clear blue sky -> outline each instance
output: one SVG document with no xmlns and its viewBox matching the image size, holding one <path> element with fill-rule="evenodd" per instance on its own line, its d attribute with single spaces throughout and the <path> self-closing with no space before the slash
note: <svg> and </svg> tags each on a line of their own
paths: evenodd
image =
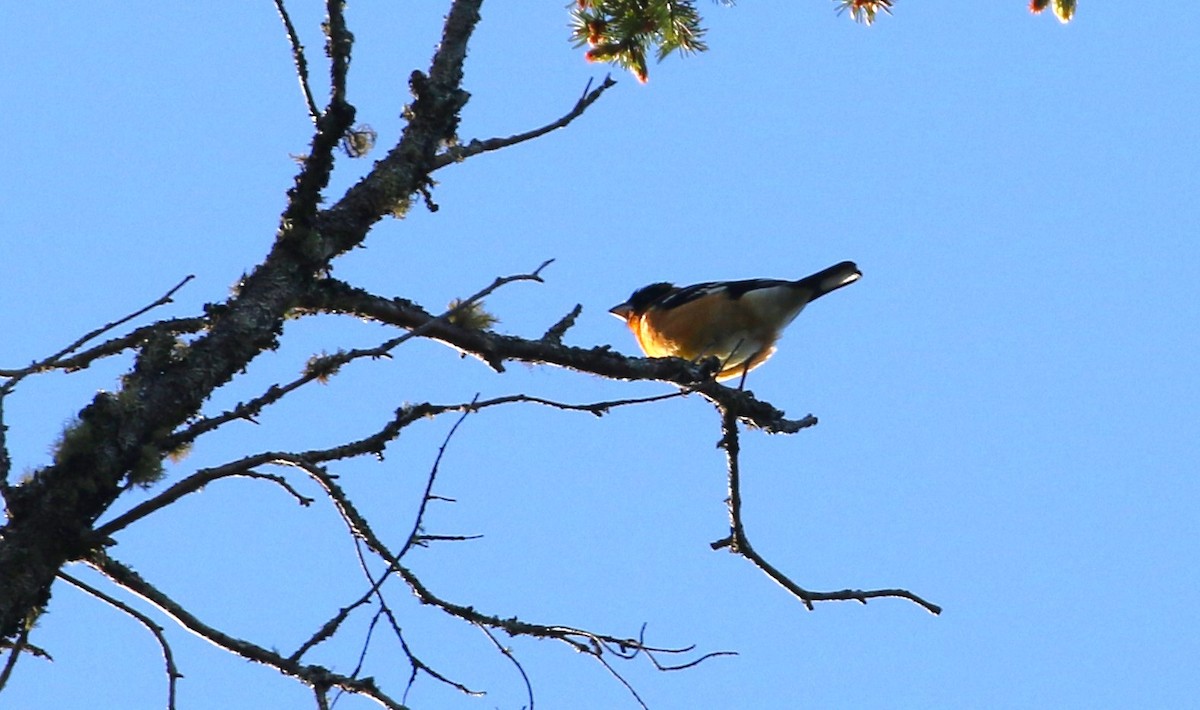
<svg viewBox="0 0 1200 710">
<path fill-rule="evenodd" d="M 1072 25 L 1029 15 L 1022 0 L 981 3 L 904 2 L 869 29 L 812 2 L 705 4 L 711 52 L 654 66 L 646 87 L 627 76 L 569 130 L 437 173 L 439 211 L 383 223 L 334 273 L 383 295 L 410 297 L 431 309 L 554 256 L 544 284 L 513 284 L 487 301 L 503 332 L 536 337 L 578 302 L 585 308 L 567 342 L 636 351 L 630 334 L 604 311 L 647 281 L 801 276 L 845 258 L 858 261 L 865 278 L 805 311 L 748 387 L 794 416 L 815 412 L 822 424 L 792 437 L 744 434 L 745 522 L 758 550 L 810 589 L 906 587 L 946 607 L 940 618 L 899 599 L 804 608 L 744 561 L 707 547 L 727 532 L 718 418 L 698 397 L 618 411 L 602 419 L 529 407 L 487 411 L 465 421 L 442 464 L 437 492 L 459 501 L 431 509 L 428 532 L 486 537 L 418 552 L 412 566 L 438 594 L 489 613 L 631 636 L 648 622 L 648 642 L 741 652 L 681 673 L 657 674 L 641 661 L 618 665 L 652 708 L 1012 708 L 1183 707 L 1199 696 L 1200 621 L 1197 330 L 1200 296 L 1200 63 L 1197 15 L 1159 5 L 1084 1 Z M 159 316 L 197 314 L 266 254 L 310 128 L 271 2 L 215 6 L 6 4 L 0 10 L 4 142 L 0 220 L 0 367 L 18 367 L 149 301 L 191 272 L 197 276 Z M 214 626 L 288 652 L 364 588 L 349 540 L 328 504 L 302 509 L 274 486 L 225 480 L 120 534 L 114 553 Z M 323 446 L 373 432 L 402 401 L 447 403 L 520 392 L 579 403 L 669 391 L 514 363 L 502 376 L 435 343 L 410 343 L 392 360 L 358 364 L 251 424 L 235 424 L 201 441 L 170 479 L 250 452 Z M 139 625 L 71 588 L 59 586 L 33 640 L 55 656 L 54 664 L 23 657 L 0 705 L 10 709 L 163 707 L 166 686 L 157 644 Z M 488 3 L 469 58 L 462 138 L 508 135 L 554 120 L 603 72 L 567 44 L 567 12 L 557 4 Z M 348 11 L 356 42 L 349 95 L 385 145 L 396 139 L 409 71 L 428 65 L 443 5 L 360 2 Z M 407 699 L 416 708 L 518 708 L 526 701 L 520 677 L 479 632 L 419 607 L 399 586 L 390 592 L 414 651 L 435 668 L 489 695 L 469 700 L 423 678 Z M 309 707 L 312 695 L 295 683 L 221 652 L 162 619 L 182 670 L 181 709 Z M 404 539 L 424 477 L 452 420 L 444 417 L 408 429 L 383 461 L 334 467 L 389 541 Z M 97 389 L 114 389 L 127 360 L 27 381 L 5 405 L 17 471 L 44 464 L 54 435 Z M 527 669 L 539 708 L 636 707 L 597 663 L 555 642 L 506 639 Z M 216 412 L 296 374 L 312 353 L 379 343 L 394 331 L 333 317 L 289 323 L 284 348 L 263 358 L 205 410 Z M 393 640 L 378 636 L 365 671 L 398 693 L 408 670 Z M 359 614 L 346 635 L 311 658 L 345 673 L 353 667 L 368 616 Z M 318 3 L 292 3 L 323 98 Z M 371 164 L 343 159 L 328 195 L 332 201 Z M 113 591 L 84 568 L 72 572 Z M 349 697 L 338 708 L 373 707 Z"/>
</svg>

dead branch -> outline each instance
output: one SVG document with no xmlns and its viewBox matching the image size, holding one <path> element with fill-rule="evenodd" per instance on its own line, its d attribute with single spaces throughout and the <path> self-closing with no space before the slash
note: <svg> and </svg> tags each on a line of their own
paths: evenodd
<svg viewBox="0 0 1200 710">
<path fill-rule="evenodd" d="M 505 647 L 486 626 L 476 625 L 481 631 L 492 643 L 502 655 L 506 657 L 514 666 L 520 675 L 525 686 L 529 703 L 528 708 L 534 710 L 534 696 L 531 681 L 523 666 L 516 657 L 511 648 Z"/>
<path fill-rule="evenodd" d="M 740 486 L 739 445 L 737 425 L 737 417 L 733 411 L 718 406 L 722 419 L 722 439 L 718 445 L 726 451 L 728 471 L 728 495 L 727 504 L 730 521 L 730 535 L 710 544 L 714 550 L 724 548 L 745 558 L 798 599 L 811 611 L 814 607 L 814 602 L 827 601 L 857 601 L 864 604 L 870 599 L 884 597 L 898 597 L 910 600 L 936 615 L 941 613 L 941 608 L 906 590 L 896 589 L 886 589 L 866 591 L 849 589 L 833 592 L 814 592 L 804 589 L 762 557 L 751 545 L 745 532 L 742 514 L 742 502 Z"/>
<path fill-rule="evenodd" d="M 173 302 L 173 296 L 195 276 L 188 275 L 156 300 L 145 306 L 116 320 L 107 323 L 86 333 L 73 342 L 51 355 L 24 368 L 16 369 L 0 369 L 0 376 L 12 378 L 0 387 L 0 396 L 10 393 L 19 381 L 29 375 L 61 367 L 61 362 L 64 357 L 77 350 L 90 341 L 156 308 Z"/>
<path fill-rule="evenodd" d="M 313 381 L 323 381 L 334 374 L 343 366 L 357 359 L 389 357 L 392 350 L 411 339 L 422 335 L 438 322 L 447 323 L 457 314 L 471 308 L 492 293 L 507 284 L 522 281 L 542 281 L 541 273 L 554 259 L 548 259 L 531 272 L 495 278 L 491 284 L 445 311 L 422 326 L 390 339 L 373 348 L 354 349 L 312 359 L 301 376 L 283 385 L 271 385 L 262 394 L 219 415 L 201 419 L 186 428 L 167 437 L 159 446 L 164 450 L 173 450 L 180 446 L 190 443 L 203 434 L 215 430 L 227 422 L 239 419 L 251 421 L 266 407 L 278 401 L 288 394 Z"/>
<path fill-rule="evenodd" d="M 410 301 L 381 297 L 333 279 L 324 279 L 312 287 L 300 304 L 301 313 L 341 313 L 398 326 L 411 330 L 421 328 L 424 336 L 476 357 L 498 372 L 504 372 L 504 363 L 510 360 L 563 367 L 612 379 L 665 381 L 693 391 L 735 412 L 743 422 L 769 433 L 793 433 L 818 422 L 811 414 L 799 420 L 788 420 L 784 412 L 765 402 L 756 399 L 752 392 L 727 387 L 711 380 L 716 368 L 715 359 L 695 364 L 678 358 L 653 358 L 629 357 L 613 351 L 606 345 L 588 349 L 566 346 L 540 339 L 528 339 L 481 330 L 460 327 L 438 319 Z"/>
<path fill-rule="evenodd" d="M 167 710 L 175 710 L 176 688 L 176 681 L 184 676 L 179 672 L 174 660 L 173 654 L 161 627 L 151 619 L 137 610 L 92 586 L 64 572 L 60 572 L 58 577 L 88 594 L 110 605 L 126 614 L 140 623 L 153 635 L 158 643 L 163 654 L 168 682 Z"/>
<path fill-rule="evenodd" d="M 179 604 L 142 578 L 130 568 L 99 551 L 84 561 L 119 586 L 140 597 L 190 631 L 218 646 L 249 660 L 267 665 L 286 675 L 296 678 L 315 689 L 335 687 L 370 698 L 390 710 L 404 710 L 404 706 L 381 691 L 370 678 L 356 679 L 335 673 L 321 666 L 301 664 L 281 656 L 276 652 L 228 635 L 202 622 Z"/>
<path fill-rule="evenodd" d="M 283 23 L 291 48 L 297 75 L 302 93 L 311 118 L 315 126 L 320 116 L 320 111 L 315 102 L 309 82 L 307 63 L 303 46 L 282 0 L 274 0 L 277 11 Z"/>
<path fill-rule="evenodd" d="M 570 111 L 558 119 L 542 127 L 504 138 L 493 138 L 481 141 L 476 139 L 471 140 L 466 146 L 453 146 L 437 157 L 434 162 L 434 170 L 485 152 L 494 151 L 534 139 L 566 126 L 580 116 L 608 89 L 617 83 L 609 74 L 597 88 L 591 89 L 592 80 L 589 80 L 581 97 Z"/>
</svg>

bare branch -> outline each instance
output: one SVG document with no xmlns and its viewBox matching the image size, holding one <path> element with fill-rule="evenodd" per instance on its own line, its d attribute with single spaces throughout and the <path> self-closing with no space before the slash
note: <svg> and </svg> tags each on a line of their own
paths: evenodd
<svg viewBox="0 0 1200 710">
<path fill-rule="evenodd" d="M 211 482 L 224 478 L 239 477 L 271 481 L 283 488 L 296 499 L 299 504 L 306 507 L 312 503 L 313 499 L 302 495 L 285 480 L 282 476 L 252 471 L 252 467 L 278 462 L 280 454 L 264 453 L 248 457 L 216 467 L 203 469 L 183 479 L 159 494 L 139 504 L 96 529 L 93 535 L 99 539 L 107 538 L 140 519 L 175 502 L 186 495 L 199 491 Z"/>
<path fill-rule="evenodd" d="M 301 42 L 284 4 L 284 0 L 274 0 L 277 11 L 283 23 L 291 48 L 297 75 L 302 93 L 308 108 L 309 114 L 315 125 L 318 121 L 321 113 L 315 102 L 309 82 L 307 63 L 305 55 L 305 50 Z"/>
<path fill-rule="evenodd" d="M 323 25 L 327 36 L 326 51 L 330 59 L 331 89 L 330 110 L 338 110 L 348 105 L 346 99 L 347 80 L 353 37 L 346 25 L 344 14 L 346 0 L 326 0 L 327 20 Z"/>
<path fill-rule="evenodd" d="M 931 603 L 906 590 L 888 589 L 865 591 L 848 589 L 835 592 L 814 592 L 804 589 L 768 562 L 753 549 L 744 531 L 740 482 L 739 452 L 740 448 L 737 427 L 737 417 L 733 411 L 719 406 L 717 410 L 721 413 L 723 437 L 718 445 L 726 451 L 728 470 L 729 493 L 727 503 L 730 520 L 730 535 L 711 544 L 714 550 L 725 548 L 744 557 L 799 600 L 811 611 L 816 601 L 857 601 L 864 604 L 871 598 L 896 597 L 907 599 L 921 606 L 935 615 L 941 613 L 941 607 Z"/>
<path fill-rule="evenodd" d="M 213 430 L 230 421 L 241 419 L 250 421 L 266 407 L 306 384 L 328 378 L 346 364 L 358 359 L 390 357 L 390 352 L 408 340 L 422 335 L 440 322 L 448 323 L 453 316 L 470 308 L 504 285 L 520 281 L 543 281 L 539 273 L 554 261 L 549 258 L 532 272 L 496 278 L 491 284 L 470 297 L 461 301 L 424 325 L 413 329 L 397 337 L 388 340 L 373 348 L 348 350 L 312 360 L 301 376 L 284 385 L 271 385 L 264 393 L 217 416 L 202 419 L 165 439 L 160 445 L 164 450 L 171 450 L 194 440 L 201 435 Z"/>
<path fill-rule="evenodd" d="M 481 539 L 485 536 L 481 534 L 471 535 L 430 535 L 420 534 L 415 537 L 415 546 L 428 547 L 427 542 L 450 541 L 467 541 Z M 430 496 L 431 501 L 439 498 L 436 496 Z"/>
<path fill-rule="evenodd" d="M 643 710 L 649 710 L 647 705 L 629 682 L 605 659 L 601 655 L 596 655 L 597 659 L 613 677 L 617 679 L 628 691 Z"/>
<path fill-rule="evenodd" d="M 639 648 L 655 652 L 676 654 L 690 651 L 690 647 L 682 649 L 650 647 L 634 639 L 616 637 L 565 626 L 551 626 L 526 622 L 514 617 L 505 619 L 481 613 L 471 607 L 452 603 L 442 599 L 428 590 L 421 581 L 390 552 L 332 477 L 320 467 L 302 460 L 296 463 L 325 488 L 352 534 L 363 541 L 373 552 L 389 565 L 389 571 L 399 575 L 421 602 L 437 607 L 446 613 L 474 624 L 502 630 L 508 634 L 557 639 L 582 652 L 597 656 L 601 653 L 605 642 L 628 648 Z M 383 576 L 375 585 L 382 583 Z"/>
<path fill-rule="evenodd" d="M 408 693 L 416 679 L 418 672 L 423 672 L 435 679 L 453 688 L 466 695 L 474 697 L 482 697 L 487 694 L 482 691 L 473 690 L 463 684 L 448 678 L 430 667 L 413 653 L 404 638 L 389 609 L 387 615 L 404 652 L 413 668 L 413 670 L 402 698 L 406 703 Z"/>
<path fill-rule="evenodd" d="M 408 121 L 398 144 L 376 163 L 368 176 L 349 189 L 343 198 L 330 208 L 320 213 L 316 229 L 333 253 L 341 253 L 360 243 L 367 230 L 377 221 L 388 215 L 400 217 L 407 213 L 413 196 L 428 187 L 439 147 L 454 142 L 459 120 L 459 113 L 470 96 L 461 86 L 467 44 L 479 19 L 480 0 L 455 0 L 447 14 L 440 43 L 432 60 L 428 76 L 415 70 L 410 76 L 409 85 L 415 99 L 405 110 Z"/>
<path fill-rule="evenodd" d="M 100 551 L 85 562 L 120 586 L 150 603 L 192 632 L 218 646 L 249 660 L 273 667 L 283 674 L 294 677 L 316 689 L 335 687 L 370 698 L 390 710 L 403 710 L 404 706 L 381 691 L 370 678 L 356 679 L 335 673 L 320 666 L 301 664 L 281 656 L 275 652 L 246 641 L 228 635 L 204 623 L 126 566 L 112 559 Z"/>
<path fill-rule="evenodd" d="M 527 693 L 529 704 L 528 706 L 529 710 L 534 710 L 535 701 L 530 679 L 523 667 L 510 648 L 506 647 L 499 642 L 491 631 L 486 626 L 476 625 L 487 637 L 495 646 L 499 652 L 511 661 L 519 673 L 524 683 Z"/>
<path fill-rule="evenodd" d="M 568 329 L 574 325 L 577 318 L 582 313 L 582 304 L 576 304 L 573 309 L 555 324 L 542 336 L 541 341 L 557 344 L 561 344 L 562 339 Z"/>
<path fill-rule="evenodd" d="M 664 381 L 683 387 L 735 412 L 742 422 L 769 433 L 793 433 L 816 424 L 818 420 L 810 414 L 796 421 L 787 419 L 784 412 L 767 403 L 756 399 L 752 392 L 728 387 L 711 380 L 718 366 L 715 358 L 695 364 L 678 358 L 652 358 L 630 357 L 615 352 L 607 345 L 588 349 L 566 346 L 540 339 L 533 340 L 481 330 L 462 328 L 440 320 L 413 303 L 400 299 L 386 299 L 331 278 L 314 285 L 301 304 L 303 309 L 313 312 L 345 313 L 394 325 L 411 330 L 422 329 L 421 334 L 476 357 L 498 372 L 504 372 L 504 362 L 511 360 L 541 365 L 555 365 L 612 379 Z"/>
<path fill-rule="evenodd" d="M 458 162 L 482 153 L 493 151 L 538 138 L 555 130 L 565 127 L 578 117 L 608 89 L 618 83 L 607 76 L 596 89 L 591 89 L 592 82 L 590 78 L 582 95 L 573 108 L 559 119 L 539 128 L 504 138 L 492 138 L 481 141 L 473 138 L 466 146 L 455 146 L 438 156 L 433 163 L 433 170 Z"/>
<path fill-rule="evenodd" d="M 12 674 L 19 656 L 26 647 L 30 630 L 30 626 L 26 624 L 21 630 L 15 641 L 9 647 L 9 655 L 2 670 L 0 670 L 0 690 L 3 690 Z"/>
<path fill-rule="evenodd" d="M 198 332 L 206 328 L 208 324 L 207 319 L 200 317 L 163 320 L 138 328 L 123 336 L 111 339 L 73 356 L 64 358 L 58 361 L 50 368 L 67 372 L 73 372 L 84 369 L 96 360 L 123 352 L 136 347 L 157 335 L 178 335 Z"/>
<path fill-rule="evenodd" d="M 163 628 L 147 616 L 126 604 L 112 597 L 65 572 L 59 572 L 58 577 L 88 594 L 108 604 L 130 616 L 140 623 L 152 633 L 160 646 L 165 662 L 168 685 L 167 710 L 175 710 L 176 688 L 176 680 L 185 676 L 179 672 L 175 664 L 172 651 L 163 632 Z"/>
<path fill-rule="evenodd" d="M 152 513 L 163 508 L 221 478 L 239 477 L 269 480 L 284 488 L 303 506 L 308 506 L 314 500 L 299 493 L 282 476 L 252 471 L 255 467 L 270 464 L 302 467 L 312 464 L 370 454 L 381 457 L 388 442 L 398 436 L 401 430 L 416 421 L 448 412 L 468 413 L 506 404 L 524 402 L 534 403 L 570 411 L 582 411 L 601 416 L 614 407 L 646 403 L 683 396 L 682 391 L 647 397 L 585 404 L 569 404 L 526 395 L 508 395 L 487 400 L 445 405 L 423 404 L 403 406 L 397 410 L 394 417 L 377 432 L 359 440 L 333 447 L 302 452 L 262 452 L 215 467 L 203 469 L 179 481 L 154 497 L 140 503 L 96 529 L 93 535 L 98 539 L 107 538 Z M 435 498 L 427 489 L 425 501 Z M 433 535 L 423 539 L 439 539 Z M 470 535 L 456 539 L 470 539 Z M 421 525 L 419 516 L 415 525 Z M 423 503 L 419 515 L 424 513 Z"/>
<path fill-rule="evenodd" d="M 408 693 L 416 679 L 418 672 L 423 672 L 438 681 L 453 688 L 466 695 L 473 697 L 481 697 L 487 694 L 482 691 L 473 690 L 463 684 L 448 678 L 428 665 L 414 654 L 405 639 L 393 612 L 384 599 L 381 592 L 377 590 L 376 594 L 381 605 L 380 610 L 385 617 L 408 659 L 413 671 L 401 700 L 406 702 Z"/>
<path fill-rule="evenodd" d="M 0 369 L 0 376 L 13 378 L 0 387 L 0 394 L 11 392 L 16 383 L 28 375 L 46 371 L 61 366 L 60 363 L 63 358 L 97 337 L 122 325 L 158 307 L 172 302 L 174 294 L 195 277 L 189 274 L 155 301 L 123 317 L 105 324 L 85 334 L 72 343 L 53 354 L 24 368 L 12 370 Z"/>
<path fill-rule="evenodd" d="M 402 559 L 416 542 L 418 534 L 422 528 L 425 511 L 431 498 L 433 488 L 441 461 L 453 436 L 469 414 L 476 410 L 475 406 L 478 400 L 478 392 L 468 408 L 463 410 L 461 415 L 450 428 L 439 448 L 427 479 L 427 483 L 422 496 L 414 521 L 412 530 L 404 544 L 395 556 L 397 560 Z"/>
</svg>

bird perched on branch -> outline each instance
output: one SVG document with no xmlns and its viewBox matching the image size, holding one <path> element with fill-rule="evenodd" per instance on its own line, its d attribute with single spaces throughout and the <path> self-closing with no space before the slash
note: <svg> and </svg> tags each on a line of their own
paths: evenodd
<svg viewBox="0 0 1200 710">
<path fill-rule="evenodd" d="M 745 375 L 770 357 L 783 330 L 809 303 L 824 295 L 858 280 L 862 274 L 853 262 L 845 261 L 796 281 L 757 279 L 701 283 L 679 288 L 670 283 L 655 283 L 636 290 L 627 301 L 610 309 L 610 313 L 625 321 L 646 355 L 652 357 L 672 356 L 695 361 L 715 356 L 721 365 L 715 379 L 724 380 Z"/>
</svg>

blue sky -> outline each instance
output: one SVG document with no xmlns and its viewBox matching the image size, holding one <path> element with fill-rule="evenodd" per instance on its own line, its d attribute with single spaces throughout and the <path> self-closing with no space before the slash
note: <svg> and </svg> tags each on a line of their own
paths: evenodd
<svg viewBox="0 0 1200 710">
<path fill-rule="evenodd" d="M 604 311 L 646 282 L 801 276 L 846 258 L 858 262 L 865 278 L 807 309 L 747 386 L 791 415 L 818 414 L 821 425 L 793 436 L 742 435 L 746 525 L 758 550 L 809 589 L 906 587 L 946 607 L 940 618 L 900 600 L 820 605 L 810 613 L 746 562 L 707 547 L 727 532 L 718 417 L 697 397 L 592 416 L 513 406 L 468 417 L 442 461 L 437 492 L 459 501 L 430 510 L 428 532 L 485 535 L 484 539 L 420 551 L 412 567 L 440 595 L 490 613 L 632 636 L 646 622 L 649 642 L 740 652 L 682 673 L 659 674 L 640 661 L 617 666 L 652 708 L 1181 707 L 1195 699 L 1200 641 L 1197 444 L 1200 175 L 1200 74 L 1194 14 L 1086 0 L 1068 27 L 1008 2 L 902 3 L 870 29 L 853 24 L 824 2 L 705 4 L 711 52 L 654 66 L 645 87 L 626 76 L 568 130 L 438 172 L 437 211 L 382 223 L 333 273 L 383 295 L 412 298 L 431 309 L 553 257 L 544 284 L 510 284 L 487 301 L 503 332 L 536 337 L 578 302 L 585 310 L 566 341 L 636 351 L 630 334 Z M 271 2 L 204 8 L 138 2 L 115 6 L 2 7 L 4 116 L 0 367 L 19 367 L 154 299 L 189 273 L 197 276 L 159 316 L 195 314 L 266 254 L 310 127 Z M 113 553 L 212 624 L 271 648 L 291 649 L 364 589 L 349 540 L 329 505 L 301 509 L 279 490 L 256 481 L 222 481 L 121 533 Z M 252 452 L 325 446 L 374 432 L 402 402 L 459 402 L 520 392 L 578 403 L 661 393 L 667 385 L 617 382 L 514 363 L 502 376 L 435 343 L 413 342 L 387 360 L 355 364 L 325 386 L 311 386 L 254 424 L 235 424 L 201 441 L 170 479 Z M 162 708 L 166 686 L 157 644 L 134 622 L 70 588 L 59 586 L 34 639 L 56 662 L 22 658 L 3 707 Z M 563 7 L 490 3 L 468 59 L 462 139 L 513 134 L 557 119 L 603 71 L 569 46 Z M 427 66 L 444 7 L 364 2 L 348 10 L 356 41 L 349 96 L 385 146 L 396 138 L 410 70 Z M 420 607 L 398 586 L 389 593 L 413 650 L 432 666 L 488 696 L 469 700 L 423 678 L 407 698 L 412 707 L 519 708 L 526 701 L 521 678 L 480 633 Z M 445 416 L 407 429 L 381 462 L 349 462 L 334 469 L 387 539 L 402 541 L 436 450 L 453 422 Z M 163 619 L 181 669 L 180 708 L 295 708 L 312 702 L 303 687 L 223 653 Z M 5 406 L 17 472 L 44 464 L 54 436 L 97 389 L 112 389 L 129 361 L 110 361 L 75 375 L 28 379 Z M 526 667 L 540 708 L 636 707 L 598 664 L 553 642 L 503 639 Z M 297 373 L 312 353 L 380 343 L 394 331 L 331 316 L 289 323 L 283 349 L 263 357 L 206 408 L 215 413 Z M 365 671 L 399 693 L 408 670 L 393 640 L 377 637 Z M 354 667 L 368 615 L 310 659 L 344 672 Z M 318 78 L 323 75 L 318 3 L 292 4 Z M 371 159 L 339 162 L 329 201 L 369 169 Z M 70 571 L 128 600 L 82 567 Z M 373 706 L 347 697 L 339 708 Z"/>
</svg>

